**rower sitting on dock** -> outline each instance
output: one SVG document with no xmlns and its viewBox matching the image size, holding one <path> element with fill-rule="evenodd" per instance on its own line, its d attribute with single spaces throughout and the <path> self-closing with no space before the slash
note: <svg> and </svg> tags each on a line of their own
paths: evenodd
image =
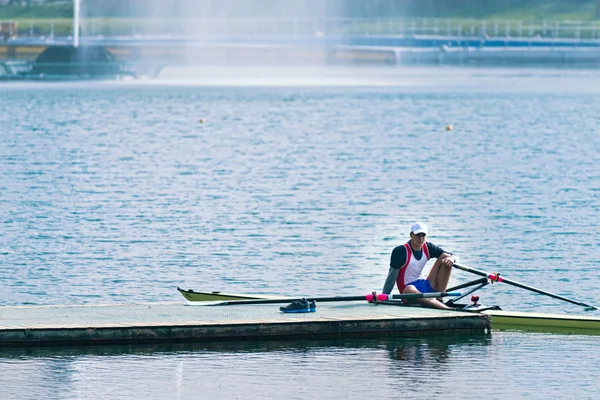
<svg viewBox="0 0 600 400">
<path fill-rule="evenodd" d="M 428 230 L 426 225 L 421 222 L 416 222 L 411 226 L 410 240 L 406 243 L 393 249 L 391 257 L 390 268 L 383 289 L 383 294 L 390 294 L 396 284 L 401 294 L 418 293 L 444 292 L 447 288 L 453 265 L 459 260 L 455 255 L 430 242 L 425 242 Z M 451 309 L 446 304 L 434 298 L 423 298 L 416 301 L 425 306 L 442 309 Z M 422 272 L 429 258 L 437 259 L 426 279 Z"/>
</svg>

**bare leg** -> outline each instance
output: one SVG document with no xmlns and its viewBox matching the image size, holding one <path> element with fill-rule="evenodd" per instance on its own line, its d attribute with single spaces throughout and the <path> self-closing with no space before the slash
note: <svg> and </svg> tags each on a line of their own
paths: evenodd
<svg viewBox="0 0 600 400">
<path fill-rule="evenodd" d="M 424 306 L 432 308 L 443 309 L 452 309 L 436 299 L 432 298 L 423 298 L 421 299 L 415 299 L 414 301 Z M 411 285 L 406 287 L 402 293 L 406 294 L 413 293 L 417 294 L 422 292 L 417 290 L 415 286 Z"/>
<path fill-rule="evenodd" d="M 443 259 L 442 258 L 438 258 L 432 268 L 427 279 L 430 283 L 433 289 L 439 292 L 445 292 L 447 288 L 452 270 L 452 267 L 442 263 Z"/>
</svg>

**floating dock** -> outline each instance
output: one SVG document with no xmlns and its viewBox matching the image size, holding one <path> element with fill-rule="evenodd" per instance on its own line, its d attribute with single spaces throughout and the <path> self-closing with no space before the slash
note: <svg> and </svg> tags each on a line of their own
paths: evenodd
<svg viewBox="0 0 600 400">
<path fill-rule="evenodd" d="M 373 336 L 410 336 L 448 332 L 462 332 L 474 334 L 485 334 L 491 330 L 491 316 L 464 312 L 438 310 L 415 307 L 402 307 L 378 305 L 361 302 L 335 302 L 318 304 L 317 311 L 312 313 L 280 313 L 279 304 L 214 306 L 190 306 L 180 303 L 162 303 L 66 306 L 26 306 L 0 307 L 0 347 L 58 346 L 151 343 L 172 343 L 214 341 L 304 339 Z"/>
</svg>

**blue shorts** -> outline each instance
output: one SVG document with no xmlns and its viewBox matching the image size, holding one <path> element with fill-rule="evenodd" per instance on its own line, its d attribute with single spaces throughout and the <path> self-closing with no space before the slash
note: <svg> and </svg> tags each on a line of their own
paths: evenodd
<svg viewBox="0 0 600 400">
<path fill-rule="evenodd" d="M 425 279 L 420 279 L 413 282 L 406 284 L 406 286 L 412 285 L 415 286 L 418 291 L 422 293 L 428 293 L 437 292 L 432 287 L 429 281 Z"/>
</svg>

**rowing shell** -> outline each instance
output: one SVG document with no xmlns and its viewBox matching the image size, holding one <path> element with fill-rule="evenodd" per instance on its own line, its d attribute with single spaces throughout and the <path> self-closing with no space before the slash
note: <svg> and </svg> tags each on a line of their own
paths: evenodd
<svg viewBox="0 0 600 400">
<path fill-rule="evenodd" d="M 587 316 L 520 312 L 515 312 L 500 310 L 493 310 L 487 309 L 480 312 L 492 316 L 492 328 L 503 330 L 519 330 L 562 333 L 581 334 L 589 334 L 600 335 L 600 318 Z M 277 299 L 286 300 L 284 296 L 255 295 L 251 294 L 235 294 L 220 292 L 204 292 L 177 288 L 178 290 L 190 304 L 196 304 L 200 305 L 204 302 L 239 300 L 270 299 Z"/>
<path fill-rule="evenodd" d="M 241 300 L 270 299 L 287 299 L 283 296 L 255 295 L 239 294 L 234 294 L 224 293 L 219 291 L 207 292 L 200 292 L 189 289 L 190 290 L 185 290 L 178 287 L 177 289 L 189 303 L 199 302 Z"/>
<path fill-rule="evenodd" d="M 492 316 L 492 328 L 506 330 L 522 330 L 546 332 L 582 334 L 591 334 L 600 335 L 600 318 L 594 317 L 575 315 L 552 314 L 525 312 L 515 312 L 500 310 L 486 310 L 481 313 Z"/>
</svg>

